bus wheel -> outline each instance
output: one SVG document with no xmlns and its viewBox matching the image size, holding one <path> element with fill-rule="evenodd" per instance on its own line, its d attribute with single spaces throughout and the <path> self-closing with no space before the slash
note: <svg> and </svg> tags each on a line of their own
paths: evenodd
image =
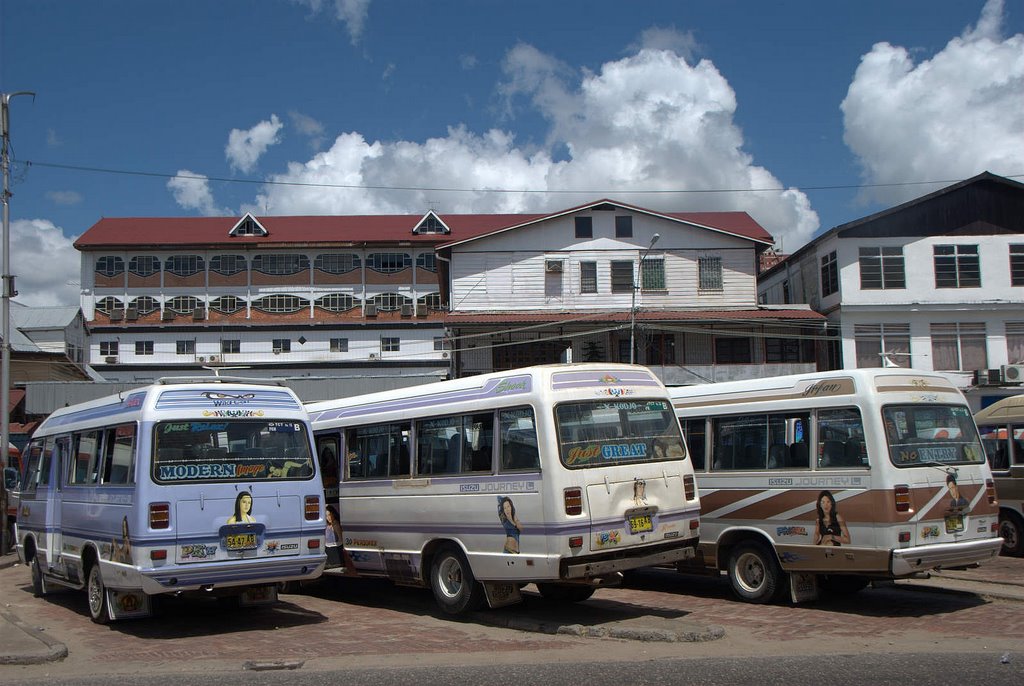
<svg viewBox="0 0 1024 686">
<path fill-rule="evenodd" d="M 445 613 L 454 615 L 480 608 L 485 600 L 483 587 L 476 580 L 465 558 L 460 551 L 452 546 L 446 546 L 438 551 L 431 566 L 430 584 L 437 603 Z"/>
<path fill-rule="evenodd" d="M 107 599 L 106 589 L 101 577 L 100 565 L 98 561 L 91 565 L 88 572 L 87 595 L 89 611 L 92 621 L 98 624 L 107 624 L 110 620 L 109 605 Z"/>
<path fill-rule="evenodd" d="M 42 597 L 47 592 L 40 564 L 37 556 L 33 554 L 29 560 L 29 565 L 30 569 L 33 593 L 34 597 Z"/>
<path fill-rule="evenodd" d="M 848 595 L 856 593 L 862 590 L 871 582 L 867 577 L 856 575 L 840 575 L 819 575 L 818 579 L 820 587 L 830 593 L 837 595 Z"/>
<path fill-rule="evenodd" d="M 761 604 L 771 602 L 782 588 L 783 574 L 770 550 L 759 542 L 744 542 L 735 547 L 730 556 L 728 566 L 728 576 L 734 593 L 744 601 Z"/>
<path fill-rule="evenodd" d="M 537 583 L 537 587 L 540 593 L 546 600 L 557 603 L 572 603 L 585 601 L 593 595 L 595 588 L 591 586 L 571 584 L 541 583 Z"/>
<path fill-rule="evenodd" d="M 999 533 L 1003 540 L 1001 551 L 1003 555 L 1015 557 L 1021 557 L 1024 553 L 1024 520 L 1014 512 L 1001 511 L 999 518 Z"/>
</svg>

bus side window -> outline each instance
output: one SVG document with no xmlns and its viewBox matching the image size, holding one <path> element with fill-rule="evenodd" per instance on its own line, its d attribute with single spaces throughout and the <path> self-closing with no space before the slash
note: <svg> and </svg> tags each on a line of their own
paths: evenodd
<svg viewBox="0 0 1024 686">
<path fill-rule="evenodd" d="M 502 471 L 537 470 L 540 466 L 536 431 L 532 409 L 528 408 L 505 410 L 499 411 L 500 451 L 500 464 Z"/>
</svg>

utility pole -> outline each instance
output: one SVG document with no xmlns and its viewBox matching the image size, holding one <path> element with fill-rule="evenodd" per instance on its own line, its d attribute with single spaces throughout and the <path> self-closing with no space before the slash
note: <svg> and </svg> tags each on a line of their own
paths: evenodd
<svg viewBox="0 0 1024 686">
<path fill-rule="evenodd" d="M 11 195 L 9 190 L 10 176 L 10 140 L 9 105 L 11 98 L 21 95 L 35 96 L 34 92 L 21 91 L 12 93 L 0 93 L 0 134 L 2 134 L 2 149 L 0 153 L 3 180 L 2 201 L 2 219 L 3 241 L 2 268 L 2 305 L 0 312 L 2 320 L 2 343 L 2 364 L 0 364 L 0 390 L 0 447 L 3 457 L 1 461 L 4 468 L 8 467 L 10 438 L 10 416 L 9 412 L 11 376 L 10 371 L 11 346 L 10 341 L 10 299 L 17 295 L 14 285 L 14 278 L 10 273 L 10 227 L 9 202 Z M 0 555 L 6 555 L 8 551 L 8 520 L 7 507 L 8 495 L 5 480 L 0 480 Z"/>
<path fill-rule="evenodd" d="M 638 282 L 633 284 L 631 308 L 630 311 L 630 352 L 629 361 L 632 365 L 635 361 L 635 341 L 636 319 L 637 306 L 636 305 L 636 291 L 642 287 L 642 274 L 643 262 L 646 258 L 655 244 L 660 239 L 660 234 L 654 233 L 648 246 L 640 258 L 637 270 Z"/>
</svg>

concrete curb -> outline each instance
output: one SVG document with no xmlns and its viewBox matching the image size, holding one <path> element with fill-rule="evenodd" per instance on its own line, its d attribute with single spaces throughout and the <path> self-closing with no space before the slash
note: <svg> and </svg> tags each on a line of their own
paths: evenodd
<svg viewBox="0 0 1024 686">
<path fill-rule="evenodd" d="M 0 651 L 0 664 L 31 665 L 61 660 L 67 657 L 68 651 L 66 645 L 49 637 L 42 632 L 34 629 L 12 614 L 4 610 L 0 610 L 0 620 L 5 622 L 41 644 L 45 648 L 35 651 L 24 651 L 19 654 L 4 653 Z"/>
</svg>

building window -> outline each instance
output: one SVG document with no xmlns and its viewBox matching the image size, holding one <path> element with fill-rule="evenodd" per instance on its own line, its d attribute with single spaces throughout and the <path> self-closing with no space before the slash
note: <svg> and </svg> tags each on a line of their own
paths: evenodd
<svg viewBox="0 0 1024 686">
<path fill-rule="evenodd" d="M 140 356 L 150 356 L 154 355 L 154 341 L 135 341 L 135 355 Z"/>
<path fill-rule="evenodd" d="M 165 308 L 178 314 L 188 315 L 193 313 L 195 309 L 199 306 L 199 300 L 192 296 L 177 296 L 166 301 Z"/>
<path fill-rule="evenodd" d="M 670 334 L 658 333 L 650 336 L 646 352 L 646 364 L 651 365 L 672 365 L 676 364 L 676 357 L 675 334 Z"/>
<path fill-rule="evenodd" d="M 276 354 L 283 353 L 287 353 L 291 351 L 291 340 L 286 338 L 280 339 L 272 339 L 272 352 Z"/>
<path fill-rule="evenodd" d="M 642 289 L 652 291 L 661 290 L 665 290 L 666 286 L 665 281 L 665 263 L 664 258 L 652 258 L 648 257 L 643 259 L 641 266 L 641 279 Z"/>
<path fill-rule="evenodd" d="M 791 294 L 790 283 L 788 279 L 782 281 L 782 296 L 784 304 L 789 304 L 791 301 Z"/>
<path fill-rule="evenodd" d="M 240 353 L 240 339 L 226 339 L 221 341 L 221 347 L 220 345 L 221 354 L 235 354 Z"/>
<path fill-rule="evenodd" d="M 353 271 L 357 269 L 361 266 L 360 258 L 356 254 L 338 253 L 318 254 L 314 262 L 314 267 L 318 270 L 331 274 L 339 275 Z"/>
<path fill-rule="evenodd" d="M 859 261 L 861 285 L 861 290 L 892 289 L 904 289 L 906 285 L 903 249 L 899 246 L 894 247 L 860 247 L 859 252 Z"/>
<path fill-rule="evenodd" d="M 101 341 L 99 344 L 99 354 L 104 357 L 111 356 L 116 357 L 118 354 L 118 341 Z"/>
<path fill-rule="evenodd" d="M 1007 359 L 1010 364 L 1019 364 L 1024 363 L 1024 321 L 1006 322 Z"/>
<path fill-rule="evenodd" d="M 400 337 L 381 337 L 381 352 L 398 352 L 400 349 Z"/>
<path fill-rule="evenodd" d="M 751 346 L 751 340 L 749 337 L 737 336 L 716 336 L 714 341 L 715 353 L 715 364 L 746 364 L 751 363 L 752 359 Z"/>
<path fill-rule="evenodd" d="M 309 260 L 305 255 L 295 254 L 270 254 L 268 255 L 258 255 L 253 258 L 252 265 L 253 270 L 267 275 L 275 275 L 279 276 L 297 274 L 309 268 Z"/>
<path fill-rule="evenodd" d="M 232 236 L 263 236 L 267 235 L 266 230 L 261 227 L 252 217 L 248 217 L 230 232 Z"/>
<path fill-rule="evenodd" d="M 597 263 L 592 261 L 580 262 L 580 289 L 581 293 L 597 293 Z"/>
<path fill-rule="evenodd" d="M 593 238 L 593 221 L 592 217 L 586 216 L 578 216 L 574 218 L 575 226 L 575 238 Z"/>
<path fill-rule="evenodd" d="M 427 215 L 414 230 L 414 234 L 440 234 L 447 233 L 446 227 L 437 216 L 431 213 Z"/>
<path fill-rule="evenodd" d="M 347 353 L 349 350 L 349 340 L 346 338 L 330 338 L 330 352 L 339 353 Z"/>
<path fill-rule="evenodd" d="M 121 257 L 113 256 L 104 256 L 97 259 L 95 270 L 97 274 L 106 277 L 114 277 L 124 272 L 124 262 Z"/>
<path fill-rule="evenodd" d="M 1010 244 L 1009 249 L 1010 269 L 1012 286 L 1024 286 L 1024 244 Z"/>
<path fill-rule="evenodd" d="M 933 362 L 933 368 L 937 371 L 969 371 L 988 368 L 987 359 L 985 323 L 932 323 L 931 328 L 931 335 Z"/>
<path fill-rule="evenodd" d="M 195 339 L 189 340 L 176 340 L 176 354 L 181 355 L 195 355 Z"/>
<path fill-rule="evenodd" d="M 203 271 L 204 267 L 204 262 L 201 256 L 195 255 L 175 255 L 168 258 L 165 263 L 165 271 L 171 274 L 181 277 L 187 277 Z"/>
<path fill-rule="evenodd" d="M 378 311 L 398 311 L 405 305 L 412 306 L 412 299 L 398 293 L 389 292 L 376 295 L 370 300 L 377 305 Z"/>
<path fill-rule="evenodd" d="M 300 311 L 307 306 L 307 302 L 303 299 L 295 295 L 285 294 L 273 294 L 258 299 L 253 302 L 253 308 L 268 313 L 292 313 Z"/>
<path fill-rule="evenodd" d="M 428 310 L 439 311 L 444 309 L 442 304 L 441 297 L 439 292 L 433 292 L 420 297 L 417 301 L 417 303 L 426 306 Z"/>
<path fill-rule="evenodd" d="M 874 368 L 894 364 L 901 367 L 911 367 L 910 344 L 910 324 L 886 323 L 888 324 L 857 324 L 854 328 L 856 363 L 857 368 Z"/>
<path fill-rule="evenodd" d="M 632 216 L 615 216 L 615 236 L 618 238 L 631 238 L 633 235 L 633 231 Z"/>
<path fill-rule="evenodd" d="M 722 291 L 724 287 L 723 283 L 722 262 L 720 257 L 699 257 L 698 263 L 699 291 Z"/>
<path fill-rule="evenodd" d="M 232 314 L 244 308 L 245 304 L 240 297 L 232 295 L 223 295 L 211 301 L 210 306 L 211 310 L 226 314 Z"/>
<path fill-rule="evenodd" d="M 821 257 L 821 290 L 823 298 L 838 292 L 838 273 L 837 254 L 835 250 Z"/>
<path fill-rule="evenodd" d="M 937 288 L 971 288 L 980 287 L 980 265 L 977 245 L 933 245 L 934 257 L 935 283 Z"/>
<path fill-rule="evenodd" d="M 377 272 L 386 274 L 399 272 L 410 267 L 412 263 L 410 255 L 405 253 L 371 253 L 367 258 L 367 267 Z"/>
<path fill-rule="evenodd" d="M 416 265 L 417 267 L 433 273 L 437 273 L 436 255 L 433 253 L 420 253 L 416 259 Z"/>
<path fill-rule="evenodd" d="M 121 300 L 111 296 L 102 298 L 96 302 L 95 309 L 99 312 L 109 315 L 113 310 L 123 308 L 123 304 Z"/>
<path fill-rule="evenodd" d="M 765 358 L 765 363 L 793 363 L 814 362 L 814 340 L 806 337 L 803 331 L 797 335 L 784 337 L 768 337 L 764 338 Z"/>
<path fill-rule="evenodd" d="M 135 256 L 129 262 L 129 272 L 141 277 L 147 277 L 160 272 L 160 261 L 157 257 L 151 256 Z"/>
<path fill-rule="evenodd" d="M 634 261 L 611 261 L 611 291 L 614 293 L 632 293 L 634 286 L 633 275 Z"/>
<path fill-rule="evenodd" d="M 136 309 L 139 315 L 146 315 L 159 310 L 159 304 L 157 300 L 150 296 L 140 296 L 130 301 L 129 307 Z"/>
<path fill-rule="evenodd" d="M 316 305 L 324 310 L 337 313 L 344 312 L 352 309 L 356 304 L 355 300 L 352 295 L 339 293 L 334 293 L 325 295 L 316 300 Z"/>
<path fill-rule="evenodd" d="M 245 257 L 241 255 L 218 255 L 211 258 L 210 263 L 210 271 L 226 276 L 230 276 L 245 271 L 247 267 Z"/>
</svg>

